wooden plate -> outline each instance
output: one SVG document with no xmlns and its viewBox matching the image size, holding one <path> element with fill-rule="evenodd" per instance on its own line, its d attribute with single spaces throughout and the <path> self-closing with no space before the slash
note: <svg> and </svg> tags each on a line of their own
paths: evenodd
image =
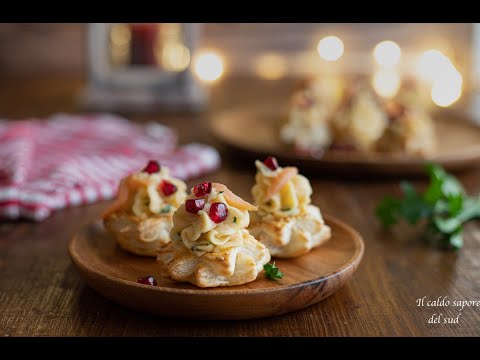
<svg viewBox="0 0 480 360">
<path fill-rule="evenodd" d="M 282 114 L 263 110 L 254 113 L 243 110 L 223 112 L 214 117 L 209 125 L 215 137 L 224 144 L 253 158 L 262 158 L 268 155 L 274 155 L 283 163 L 298 166 L 303 169 L 318 170 L 324 170 L 337 173 L 366 173 L 404 175 L 425 174 L 424 167 L 425 162 L 436 162 L 451 171 L 461 170 L 480 163 L 480 127 L 468 121 L 453 116 L 436 119 L 438 146 L 437 152 L 433 156 L 424 158 L 405 155 L 377 154 L 366 155 L 352 151 L 330 151 L 320 158 L 295 153 L 291 147 L 282 143 L 279 138 L 279 129 L 284 117 Z"/>
<path fill-rule="evenodd" d="M 84 228 L 71 239 L 69 246 L 70 256 L 89 286 L 106 297 L 117 303 L 146 312 L 172 317 L 203 319 L 245 319 L 265 317 L 282 314 L 309 306 L 331 295 L 343 286 L 356 270 L 364 253 L 364 245 L 361 236 L 349 226 L 327 215 L 324 220 L 331 226 L 333 235 L 328 242 L 299 258 L 288 260 L 277 259 L 276 263 L 285 274 L 284 278 L 276 281 L 268 280 L 262 272 L 256 280 L 245 285 L 204 289 L 189 284 L 175 282 L 162 275 L 160 268 L 155 259 L 134 256 L 120 249 L 100 222 L 92 223 Z M 137 277 L 152 275 L 157 279 L 158 287 L 143 285 L 136 282 Z"/>
</svg>

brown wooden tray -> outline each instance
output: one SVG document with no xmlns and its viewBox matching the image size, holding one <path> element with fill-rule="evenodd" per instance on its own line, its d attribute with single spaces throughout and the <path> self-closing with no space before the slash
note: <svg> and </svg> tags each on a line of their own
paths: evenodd
<svg viewBox="0 0 480 360">
<path fill-rule="evenodd" d="M 274 155 L 285 165 L 294 165 L 304 169 L 324 171 L 330 173 L 360 173 L 406 175 L 424 174 L 424 166 L 426 162 L 436 162 L 450 171 L 462 170 L 480 164 L 480 127 L 473 123 L 452 115 L 445 117 L 439 117 L 435 120 L 436 124 L 438 143 L 437 151 L 433 156 L 424 158 L 397 154 L 363 154 L 353 151 L 328 151 L 322 158 L 316 158 L 294 152 L 292 147 L 282 143 L 279 137 L 280 124 L 285 120 L 283 114 L 270 111 L 259 111 L 254 113 L 247 110 L 233 110 L 220 113 L 210 121 L 210 128 L 214 136 L 223 144 L 235 150 L 240 151 L 252 158 L 262 158 L 268 155 Z"/>
<path fill-rule="evenodd" d="M 175 282 L 163 275 L 156 259 L 134 256 L 119 248 L 100 222 L 93 223 L 85 227 L 71 239 L 69 246 L 70 256 L 89 286 L 116 303 L 143 311 L 169 317 L 204 319 L 245 319 L 265 317 L 282 314 L 309 306 L 333 294 L 349 280 L 360 263 L 364 250 L 364 244 L 360 235 L 349 226 L 331 216 L 325 216 L 325 220 L 332 229 L 332 238 L 323 245 L 298 258 L 288 260 L 279 259 L 275 262 L 285 274 L 285 278 L 275 281 L 267 279 L 263 271 L 254 282 L 238 286 L 204 289 L 185 283 Z M 143 285 L 136 282 L 137 277 L 152 275 L 157 279 L 158 287 Z"/>
</svg>

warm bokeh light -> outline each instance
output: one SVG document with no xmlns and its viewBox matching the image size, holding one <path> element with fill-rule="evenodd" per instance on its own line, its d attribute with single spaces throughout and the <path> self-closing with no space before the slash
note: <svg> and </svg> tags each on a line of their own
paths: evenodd
<svg viewBox="0 0 480 360">
<path fill-rule="evenodd" d="M 110 47 L 111 61 L 113 65 L 122 66 L 126 65 L 129 61 L 130 53 L 131 32 L 127 24 L 115 24 L 111 26 L 110 35 Z"/>
<path fill-rule="evenodd" d="M 110 38 L 112 43 L 117 46 L 126 46 L 130 44 L 131 37 L 131 33 L 129 28 L 128 25 L 124 24 L 115 24 L 111 26 Z"/>
<path fill-rule="evenodd" d="M 329 61 L 335 61 L 339 59 L 343 55 L 344 51 L 344 45 L 341 39 L 335 36 L 327 36 L 319 41 L 317 48 L 319 54 L 322 59 Z"/>
<path fill-rule="evenodd" d="M 463 81 L 462 76 L 456 68 L 452 61 L 440 51 L 435 49 L 431 49 L 422 53 L 417 63 L 417 72 L 419 77 L 432 86 L 431 91 L 431 100 L 438 106 L 443 107 L 447 107 L 453 104 L 461 97 Z"/>
<path fill-rule="evenodd" d="M 457 101 L 461 97 L 462 93 L 462 88 L 463 80 L 461 74 L 455 69 L 447 72 L 443 74 L 442 78 L 434 81 L 431 92 L 431 97 L 433 102 L 437 105 L 441 107 L 447 107 L 451 105 Z"/>
<path fill-rule="evenodd" d="M 417 72 L 419 77 L 425 81 L 432 82 L 439 78 L 447 71 L 451 71 L 452 67 L 454 68 L 453 64 L 450 61 L 443 53 L 435 49 L 431 49 L 422 53 L 417 63 Z"/>
<path fill-rule="evenodd" d="M 287 63 L 285 57 L 280 55 L 271 53 L 262 55 L 256 60 L 255 66 L 255 70 L 257 75 L 265 79 L 272 80 L 276 80 L 281 78 L 285 76 L 287 71 Z"/>
<path fill-rule="evenodd" d="M 222 57 L 218 53 L 211 51 L 205 51 L 198 54 L 195 59 L 194 64 L 194 71 L 197 76 L 203 81 L 212 82 L 218 80 L 222 75 L 224 71 L 224 65 Z"/>
<path fill-rule="evenodd" d="M 397 93 L 399 89 L 401 80 L 399 75 L 396 71 L 389 69 L 378 69 L 374 74 L 372 81 L 372 85 L 375 90 L 377 94 L 383 97 L 388 98 L 394 97 Z"/>
<path fill-rule="evenodd" d="M 170 44 L 166 44 L 165 47 L 161 51 L 161 63 L 163 67 L 168 71 L 178 72 L 183 71 L 187 68 L 190 62 L 190 52 L 188 48 L 184 45 L 180 43 L 172 43 Z"/>
<path fill-rule="evenodd" d="M 375 60 L 379 65 L 386 66 L 393 66 L 397 65 L 400 59 L 401 55 L 401 50 L 399 46 L 395 42 L 391 41 L 382 41 L 375 46 L 373 54 Z"/>
</svg>

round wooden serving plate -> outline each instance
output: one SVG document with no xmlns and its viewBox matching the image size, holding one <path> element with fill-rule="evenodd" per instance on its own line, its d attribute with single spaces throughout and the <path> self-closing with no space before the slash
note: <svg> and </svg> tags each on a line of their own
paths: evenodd
<svg viewBox="0 0 480 360">
<path fill-rule="evenodd" d="M 318 158 L 296 153 L 292 147 L 281 142 L 279 136 L 279 130 L 285 116 L 279 113 L 264 110 L 253 113 L 247 110 L 233 110 L 220 113 L 211 120 L 210 128 L 215 137 L 222 143 L 235 150 L 240 151 L 252 158 L 262 158 L 268 155 L 274 155 L 284 164 L 290 164 L 313 170 L 322 170 L 338 173 L 365 173 L 403 175 L 425 174 L 424 166 L 425 162 L 434 162 L 438 163 L 450 171 L 462 170 L 480 163 L 480 127 L 472 123 L 454 116 L 435 119 L 438 146 L 435 155 L 428 157 L 417 157 L 400 154 L 363 154 L 352 151 L 343 151 L 339 150 L 327 151 L 322 157 Z"/>
<path fill-rule="evenodd" d="M 309 306 L 331 295 L 343 286 L 353 274 L 360 263 L 364 250 L 364 244 L 360 235 L 349 226 L 331 216 L 325 216 L 325 221 L 332 229 L 332 238 L 325 244 L 296 259 L 285 260 L 277 259 L 276 264 L 285 275 L 283 279 L 274 281 L 267 279 L 263 271 L 254 282 L 238 286 L 203 289 L 186 283 L 175 282 L 162 274 L 161 268 L 155 259 L 135 256 L 121 250 L 100 222 L 89 224 L 73 237 L 69 244 L 70 256 L 89 286 L 113 301 L 131 308 L 168 317 L 203 319 L 247 319 L 265 317 L 282 314 Z M 158 286 L 150 286 L 136 283 L 137 277 L 152 275 L 157 279 Z"/>
</svg>

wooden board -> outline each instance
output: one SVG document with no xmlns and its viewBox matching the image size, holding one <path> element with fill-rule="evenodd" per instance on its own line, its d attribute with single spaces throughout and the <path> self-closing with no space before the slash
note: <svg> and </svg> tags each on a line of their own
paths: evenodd
<svg viewBox="0 0 480 360">
<path fill-rule="evenodd" d="M 134 256 L 120 249 L 113 238 L 106 232 L 101 222 L 92 223 L 84 228 L 71 239 L 69 246 L 69 253 L 74 263 L 89 285 L 101 294 L 115 302 L 135 309 L 168 317 L 175 317 L 201 319 L 243 319 L 267 317 L 282 314 L 309 306 L 331 295 L 344 285 L 356 270 L 364 253 L 364 244 L 360 235 L 349 226 L 330 216 L 325 216 L 326 223 L 331 226 L 333 236 L 327 243 L 296 259 L 276 260 L 276 264 L 285 274 L 285 278 L 275 281 L 267 279 L 263 271 L 255 281 L 239 286 L 204 289 L 196 287 L 190 284 L 175 282 L 163 275 L 156 259 Z M 158 281 L 157 287 L 137 284 L 137 277 L 153 275 Z"/>
<path fill-rule="evenodd" d="M 404 175 L 413 175 L 424 174 L 424 164 L 429 161 L 438 163 L 450 171 L 462 170 L 480 164 L 480 127 L 463 119 L 452 117 L 439 118 L 435 120 L 438 143 L 437 150 L 433 156 L 424 158 L 400 154 L 363 154 L 353 151 L 328 151 L 320 159 L 294 152 L 292 147 L 281 142 L 279 136 L 280 125 L 284 120 L 281 113 L 262 110 L 255 112 L 244 110 L 233 110 L 220 113 L 211 120 L 210 128 L 215 137 L 222 143 L 235 150 L 240 151 L 252 158 L 262 158 L 268 155 L 274 155 L 285 165 L 294 165 L 304 169 L 324 171 L 328 173 L 344 173 L 353 174 L 358 173 Z"/>
</svg>

